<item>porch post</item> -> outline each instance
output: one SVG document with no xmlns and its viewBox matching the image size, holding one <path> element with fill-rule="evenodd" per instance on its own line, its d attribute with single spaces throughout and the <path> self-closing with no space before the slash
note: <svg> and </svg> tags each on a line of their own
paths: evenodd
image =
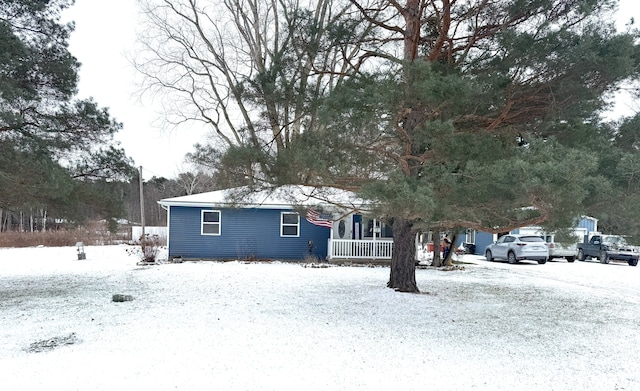
<svg viewBox="0 0 640 391">
<path fill-rule="evenodd" d="M 373 244 L 373 249 L 372 253 L 373 259 L 376 259 L 377 257 L 376 235 L 377 225 L 377 221 L 374 217 L 373 224 L 373 233 L 372 231 L 373 237 L 373 241 L 372 246 Z"/>
<path fill-rule="evenodd" d="M 330 236 L 328 240 L 328 257 L 329 259 L 333 258 L 334 254 L 333 247 L 333 234 L 334 236 L 333 229 L 333 225 L 335 222 L 334 223 L 333 221 L 332 226 L 330 229 Z"/>
</svg>

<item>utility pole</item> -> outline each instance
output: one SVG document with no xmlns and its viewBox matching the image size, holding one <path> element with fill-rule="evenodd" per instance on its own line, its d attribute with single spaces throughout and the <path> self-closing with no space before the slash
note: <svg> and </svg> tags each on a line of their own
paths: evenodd
<svg viewBox="0 0 640 391">
<path fill-rule="evenodd" d="M 145 217 L 144 204 L 143 183 L 142 170 L 142 166 L 140 166 L 139 169 L 139 185 L 140 201 L 141 221 L 142 233 L 142 237 L 144 237 L 145 233 Z"/>
</svg>

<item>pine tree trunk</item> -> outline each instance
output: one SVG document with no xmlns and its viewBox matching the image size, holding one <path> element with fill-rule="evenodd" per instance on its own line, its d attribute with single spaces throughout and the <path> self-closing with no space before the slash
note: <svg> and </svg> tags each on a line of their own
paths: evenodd
<svg viewBox="0 0 640 391">
<path fill-rule="evenodd" d="M 415 278 L 415 236 L 416 232 L 413 228 L 413 223 L 403 218 L 394 218 L 392 226 L 394 239 L 394 245 L 391 263 L 390 278 L 387 286 L 397 291 L 419 293 Z"/>
<path fill-rule="evenodd" d="M 444 261 L 444 266 L 453 266 L 453 264 L 452 257 L 455 252 L 457 248 L 456 249 L 455 243 L 457 243 L 458 233 L 454 233 L 451 239 L 451 243 L 449 252 L 447 257 Z"/>
<path fill-rule="evenodd" d="M 442 234 L 442 232 L 438 230 L 433 232 L 433 236 L 434 248 L 433 256 L 431 266 L 435 267 L 439 267 L 443 266 L 443 261 L 440 255 L 441 251 L 442 251 L 440 238 Z"/>
</svg>

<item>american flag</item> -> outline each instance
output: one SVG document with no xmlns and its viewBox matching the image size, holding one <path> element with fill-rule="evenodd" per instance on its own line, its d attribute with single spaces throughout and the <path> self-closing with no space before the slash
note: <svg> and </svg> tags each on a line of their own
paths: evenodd
<svg viewBox="0 0 640 391">
<path fill-rule="evenodd" d="M 310 223 L 319 226 L 330 228 L 332 227 L 332 221 L 328 219 L 322 218 L 318 212 L 313 209 L 308 209 L 306 215 L 306 220 Z"/>
</svg>

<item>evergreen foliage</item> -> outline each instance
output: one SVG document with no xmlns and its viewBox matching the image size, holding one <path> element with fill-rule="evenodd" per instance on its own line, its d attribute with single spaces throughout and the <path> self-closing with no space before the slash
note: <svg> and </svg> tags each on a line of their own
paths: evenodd
<svg viewBox="0 0 640 391">
<path fill-rule="evenodd" d="M 382 0 L 319 1 L 315 8 L 280 4 L 267 10 L 258 5 L 230 0 L 216 17 L 198 26 L 216 37 L 206 51 L 193 51 L 203 43 L 192 44 L 194 21 L 207 15 L 206 8 L 185 10 L 182 0 L 172 0 L 146 10 L 158 31 L 179 23 L 184 29 L 151 46 L 154 65 L 163 64 L 179 71 L 166 80 L 150 67 L 144 69 L 152 85 L 192 99 L 194 107 L 223 110 L 226 123 L 200 116 L 191 119 L 210 121 L 221 142 L 200 148 L 193 156 L 242 183 L 299 184 L 348 188 L 378 202 L 377 216 L 382 216 L 394 228 L 394 255 L 389 286 L 402 291 L 415 291 L 413 240 L 418 230 L 453 231 L 469 228 L 498 233 L 526 225 L 540 225 L 550 230 L 565 228 L 583 213 L 597 216 L 605 200 L 621 199 L 627 209 L 638 208 L 629 186 L 635 184 L 636 138 L 631 121 L 619 127 L 603 124 L 600 115 L 607 107 L 607 98 L 625 82 L 638 77 L 638 32 L 616 32 L 612 18 L 616 0 L 443 1 L 407 0 L 401 3 Z M 227 41 L 219 32 L 223 26 L 237 30 L 242 43 L 235 42 L 233 56 L 219 44 Z M 200 87 L 219 95 L 200 100 Z M 177 82 L 177 74 L 190 74 L 183 85 Z M 230 105 L 236 105 L 241 115 L 231 116 Z M 226 81 L 207 86 L 209 80 Z M 217 64 L 203 70 L 202 64 Z"/>
<path fill-rule="evenodd" d="M 106 197 L 104 181 L 128 180 L 132 173 L 131 161 L 113 140 L 113 135 L 123 126 L 111 118 L 107 109 L 99 107 L 93 100 L 75 100 L 79 63 L 68 51 L 69 34 L 73 31 L 73 24 L 60 24 L 60 11 L 73 4 L 73 0 L 0 0 L 0 162 L 0 208 L 16 211 L 33 205 L 47 209 L 58 217 L 82 221 L 92 213 L 108 218 L 122 214 L 122 205 L 115 205 L 114 200 Z"/>
</svg>

